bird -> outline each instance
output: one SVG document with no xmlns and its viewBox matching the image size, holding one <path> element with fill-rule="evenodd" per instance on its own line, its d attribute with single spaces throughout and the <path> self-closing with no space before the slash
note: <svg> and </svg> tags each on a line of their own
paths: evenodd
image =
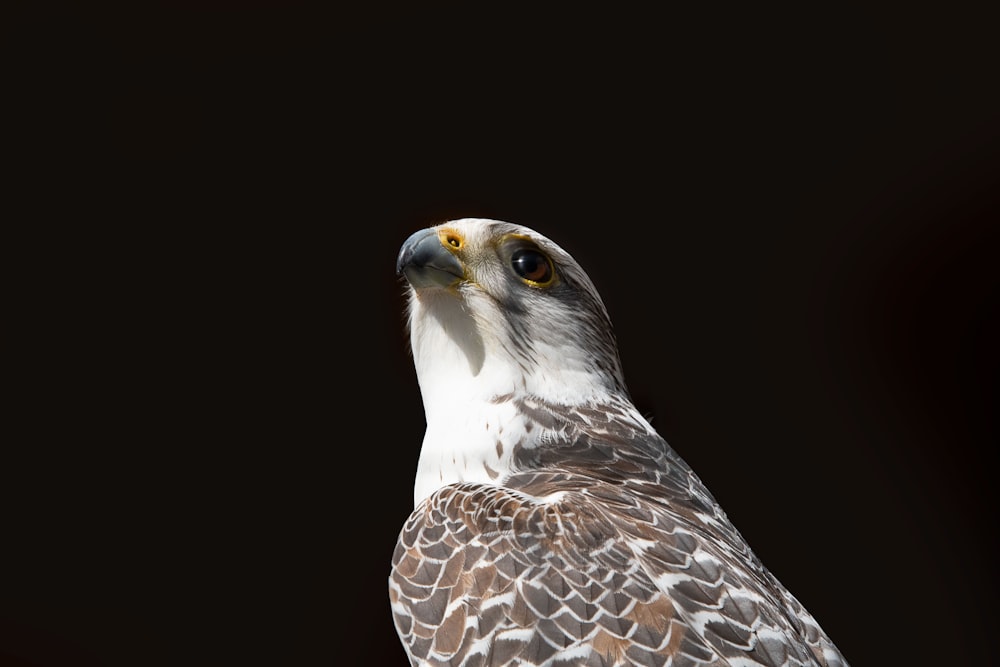
<svg viewBox="0 0 1000 667">
<path fill-rule="evenodd" d="M 698 476 L 639 411 L 628 393 L 611 320 L 596 287 L 576 259 L 547 237 L 527 226 L 486 218 L 460 218 L 418 230 L 402 243 L 395 266 L 405 295 L 405 324 L 426 421 L 414 482 L 414 509 L 399 531 L 388 579 L 389 605 L 397 634 L 412 667 L 567 666 L 847 666 L 846 659 L 808 611 L 759 560 Z"/>
</svg>

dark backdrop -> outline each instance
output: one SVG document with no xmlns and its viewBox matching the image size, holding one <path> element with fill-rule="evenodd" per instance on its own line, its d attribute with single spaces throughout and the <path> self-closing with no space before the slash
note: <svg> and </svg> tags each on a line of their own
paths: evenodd
<svg viewBox="0 0 1000 667">
<path fill-rule="evenodd" d="M 8 324 L 25 338 L 11 349 L 29 372 L 17 377 L 4 458 L 0 663 L 15 665 L 405 664 L 389 613 L 385 581 L 397 531 L 408 514 L 424 419 L 403 329 L 403 290 L 394 273 L 395 252 L 412 231 L 456 216 L 494 217 L 529 225 L 560 243 L 589 270 L 615 322 L 628 383 L 641 410 L 703 478 L 763 560 L 815 615 L 854 665 L 984 664 L 990 660 L 998 590 L 989 550 L 996 527 L 996 265 L 1000 140 L 993 39 L 984 16 L 879 10 L 676 10 L 475 11 L 454 4 L 345 11 L 300 3 L 188 2 L 142 10 L 35 8 L 7 26 L 15 84 L 7 104 L 28 112 L 11 130 L 31 144 L 10 184 L 30 205 L 11 215 L 33 234 L 13 252 L 27 261 L 10 284 L 28 310 Z"/>
</svg>

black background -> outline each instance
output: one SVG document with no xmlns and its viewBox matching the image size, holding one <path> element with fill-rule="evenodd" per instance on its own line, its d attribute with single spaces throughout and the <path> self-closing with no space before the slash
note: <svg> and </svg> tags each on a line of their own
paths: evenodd
<svg viewBox="0 0 1000 667">
<path fill-rule="evenodd" d="M 994 37 L 984 16 L 964 11 L 793 9 L 488 10 L 450 4 L 346 10 L 295 3 L 192 2 L 87 11 L 38 6 L 8 24 L 10 106 L 27 112 L 10 132 L 30 145 L 6 183 L 29 204 L 12 215 L 31 235 L 13 248 L 24 263 L 9 285 L 28 310 L 10 323 L 24 338 L 10 349 L 29 371 L 16 376 L 4 451 L 0 605 L 0 665 L 406 664 L 388 613 L 386 579 L 395 537 L 408 512 L 424 419 L 404 333 L 402 288 L 394 273 L 395 252 L 412 231 L 457 216 L 493 217 L 532 226 L 574 254 L 595 281 L 615 322 L 627 378 L 637 404 L 702 477 L 765 563 L 814 614 L 854 665 L 986 664 L 990 659 L 998 589 L 989 550 L 996 527 L 996 266 L 1000 141 Z"/>
</svg>

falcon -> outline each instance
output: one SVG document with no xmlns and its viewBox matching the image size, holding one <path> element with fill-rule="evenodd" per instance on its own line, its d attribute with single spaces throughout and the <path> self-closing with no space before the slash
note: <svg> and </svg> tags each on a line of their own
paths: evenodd
<svg viewBox="0 0 1000 667">
<path fill-rule="evenodd" d="M 410 346 L 427 421 L 414 485 L 415 508 L 399 534 L 389 577 L 389 599 L 396 629 L 412 666 L 784 666 L 845 666 L 846 660 L 814 619 L 787 589 L 765 568 L 698 477 L 637 410 L 628 393 L 610 320 L 597 290 L 580 265 L 554 242 L 530 228 L 495 220 L 465 218 L 418 231 L 404 242 L 397 258 L 397 273 L 405 278 Z"/>
</svg>

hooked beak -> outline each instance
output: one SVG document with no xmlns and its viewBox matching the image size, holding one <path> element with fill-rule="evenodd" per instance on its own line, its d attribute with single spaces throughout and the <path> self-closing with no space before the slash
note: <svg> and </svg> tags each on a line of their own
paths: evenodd
<svg viewBox="0 0 1000 667">
<path fill-rule="evenodd" d="M 436 230 L 428 228 L 418 231 L 410 236 L 403 244 L 398 255 L 396 267 L 397 275 L 403 275 L 413 288 L 418 289 L 430 287 L 446 288 L 454 286 L 458 281 L 464 278 L 464 267 L 455 254 L 446 247 Z"/>
</svg>

